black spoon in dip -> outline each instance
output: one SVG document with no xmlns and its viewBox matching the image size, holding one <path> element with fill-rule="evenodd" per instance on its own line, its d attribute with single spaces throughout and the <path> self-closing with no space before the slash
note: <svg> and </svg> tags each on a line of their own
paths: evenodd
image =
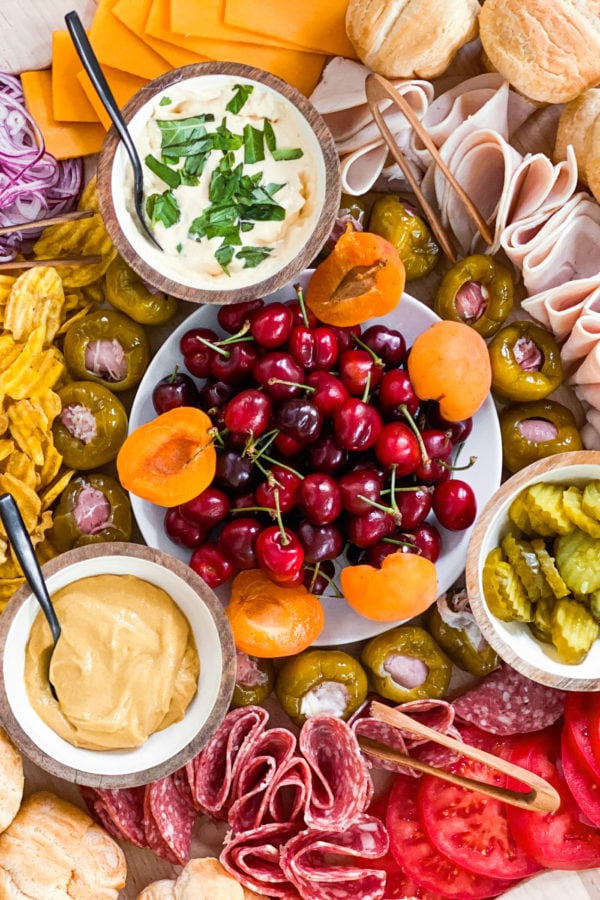
<svg viewBox="0 0 600 900">
<path fill-rule="evenodd" d="M 98 95 L 123 143 L 132 165 L 134 177 L 133 197 L 137 216 L 146 235 L 157 248 L 162 251 L 161 246 L 149 227 L 146 218 L 143 201 L 143 170 L 139 155 L 117 103 L 105 77 L 99 62 L 91 46 L 80 18 L 76 11 L 71 11 L 64 16 L 67 28 L 79 57 Z"/>
<path fill-rule="evenodd" d="M 48 592 L 47 587 L 28 532 L 14 497 L 9 493 L 0 495 L 0 518 L 12 547 L 34 596 L 40 605 L 49 625 L 54 645 L 53 651 L 61 634 L 61 627 Z M 54 699 L 58 700 L 54 686 L 48 677 L 49 686 Z"/>
</svg>

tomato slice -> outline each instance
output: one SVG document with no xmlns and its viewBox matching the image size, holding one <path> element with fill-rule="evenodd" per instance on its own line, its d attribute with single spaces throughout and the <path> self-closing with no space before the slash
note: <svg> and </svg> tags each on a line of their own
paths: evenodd
<svg viewBox="0 0 600 900">
<path fill-rule="evenodd" d="M 495 879 L 475 874 L 457 865 L 437 850 L 426 835 L 420 823 L 417 806 L 415 779 L 398 774 L 391 793 L 387 812 L 386 823 L 390 838 L 390 849 L 405 873 L 424 888 L 451 900 L 482 900 L 495 897 L 505 892 L 510 885 L 506 880 Z"/>
<path fill-rule="evenodd" d="M 548 868 L 570 870 L 593 868 L 600 865 L 600 832 L 581 821 L 581 814 L 556 764 L 560 756 L 560 731 L 554 728 L 545 731 L 523 736 L 513 744 L 510 756 L 512 762 L 532 771 L 549 781 L 561 796 L 561 804 L 557 811 L 550 813 L 531 812 L 514 807 L 506 807 L 509 827 L 515 839 L 525 851 L 541 865 Z M 519 788 L 520 784 L 509 779 L 508 786 Z"/>
<path fill-rule="evenodd" d="M 600 788 L 597 777 L 575 743 L 569 731 L 565 728 L 562 733 L 561 746 L 561 758 L 564 777 L 572 796 L 583 815 L 596 826 L 600 828 Z"/>
<path fill-rule="evenodd" d="M 496 878 L 516 880 L 538 872 L 541 868 L 515 841 L 509 830 L 505 803 L 475 791 L 443 781 L 432 775 L 425 775 L 416 795 L 422 825 L 429 839 L 439 851 L 459 865 L 477 874 Z M 486 765 L 463 756 L 449 767 L 449 771 L 468 778 L 503 787 L 507 778 Z"/>
<path fill-rule="evenodd" d="M 565 704 L 564 719 L 565 729 L 569 734 L 571 740 L 594 774 L 597 780 L 600 780 L 600 756 L 595 756 L 591 739 L 593 719 L 596 710 L 600 711 L 600 700 L 594 693 L 574 692 L 569 692 Z"/>
<path fill-rule="evenodd" d="M 583 695 L 586 699 L 581 701 L 581 705 L 585 710 L 590 748 L 590 754 L 593 760 L 587 759 L 594 771 L 598 770 L 598 776 L 600 779 L 600 697 L 596 692 Z"/>
</svg>

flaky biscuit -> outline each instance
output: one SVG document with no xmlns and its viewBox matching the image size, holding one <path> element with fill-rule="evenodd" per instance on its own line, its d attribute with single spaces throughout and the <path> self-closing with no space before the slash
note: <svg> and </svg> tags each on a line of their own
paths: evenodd
<svg viewBox="0 0 600 900">
<path fill-rule="evenodd" d="M 161 879 L 146 886 L 137 896 L 137 900 L 174 900 L 174 894 L 173 889 L 176 882 L 172 879 Z"/>
<path fill-rule="evenodd" d="M 126 864 L 123 852 L 113 839 L 80 809 L 49 792 L 38 792 L 25 800 L 10 826 L 0 837 L 0 900 L 24 897 L 48 900 L 116 900 L 119 890 L 125 885 Z"/>
<path fill-rule="evenodd" d="M 585 90 L 600 82 L 600 19 L 596 0 L 486 0 L 479 15 L 479 31 L 484 52 L 495 69 L 520 92 L 530 99 L 547 103 L 563 103 L 572 100 Z"/>
<path fill-rule="evenodd" d="M 256 893 L 242 886 L 222 865 L 219 860 L 213 857 L 191 859 L 182 870 L 176 880 L 165 879 L 151 883 L 138 894 L 137 900 L 266 900 L 265 896 Z"/>
<path fill-rule="evenodd" d="M 346 16 L 346 30 L 349 38 L 362 62 L 374 71 L 388 78 L 433 78 L 445 72 L 458 49 L 477 35 L 477 23 L 480 7 L 478 0 L 349 0 Z"/>
<path fill-rule="evenodd" d="M 4 831 L 10 824 L 19 810 L 23 793 L 24 779 L 22 757 L 5 732 L 0 727 L 0 831 Z"/>
<path fill-rule="evenodd" d="M 566 159 L 567 146 L 571 145 L 576 157 L 580 179 L 586 183 L 586 175 L 585 170 L 590 141 L 588 137 L 591 128 L 595 121 L 600 115 L 600 89 L 591 88 L 564 106 L 559 119 L 557 128 L 553 158 L 555 162 Z"/>
</svg>

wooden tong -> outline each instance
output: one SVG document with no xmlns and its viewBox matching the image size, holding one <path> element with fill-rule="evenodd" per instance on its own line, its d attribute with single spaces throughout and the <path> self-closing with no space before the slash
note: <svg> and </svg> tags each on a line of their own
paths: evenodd
<svg viewBox="0 0 600 900">
<path fill-rule="evenodd" d="M 500 800 L 508 804 L 532 811 L 553 812 L 560 806 L 560 795 L 550 784 L 539 776 L 483 750 L 463 743 L 424 725 L 404 714 L 377 701 L 372 701 L 370 709 L 373 718 L 406 732 L 425 738 L 476 761 L 483 763 L 504 775 L 514 778 L 530 788 L 527 793 L 493 785 L 453 773 L 400 753 L 373 740 L 359 736 L 358 741 L 361 748 L 372 756 L 386 761 L 395 762 Z"/>
<path fill-rule="evenodd" d="M 403 173 L 422 209 L 441 248 L 452 263 L 457 262 L 458 256 L 450 236 L 442 224 L 439 216 L 426 199 L 406 159 L 397 144 L 378 106 L 382 100 L 390 99 L 404 115 L 418 137 L 431 154 L 433 158 L 462 201 L 479 232 L 488 245 L 493 244 L 493 236 L 487 223 L 448 167 L 435 144 L 408 102 L 396 91 L 391 83 L 379 74 L 372 73 L 367 77 L 365 86 L 367 101 L 374 119 L 391 154 Z"/>
<path fill-rule="evenodd" d="M 97 264 L 103 260 L 99 255 L 80 256 L 81 257 L 44 259 L 43 258 L 15 260 L 0 263 L 0 271 L 15 269 L 26 269 L 41 266 L 73 266 Z M 21 223 L 0 227 L 0 236 L 20 232 L 36 230 L 52 225 L 88 218 L 94 215 L 94 210 L 73 210 L 35 221 Z"/>
</svg>

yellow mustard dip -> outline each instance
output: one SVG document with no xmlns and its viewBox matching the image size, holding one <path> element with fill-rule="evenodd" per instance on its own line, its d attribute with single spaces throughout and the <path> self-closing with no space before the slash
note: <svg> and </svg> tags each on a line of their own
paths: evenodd
<svg viewBox="0 0 600 900">
<path fill-rule="evenodd" d="M 41 610 L 34 621 L 26 649 L 25 668 L 26 689 L 33 708 L 57 734 L 75 746 L 91 749 L 124 749 L 139 746 L 152 734 L 182 719 L 197 690 L 200 663 L 192 632 L 186 617 L 164 590 L 135 576 L 108 574 L 80 579 L 57 591 L 52 597 L 62 631 L 54 653 L 50 630 Z M 59 701 L 52 696 L 48 680 L 49 660 L 51 680 Z"/>
</svg>

